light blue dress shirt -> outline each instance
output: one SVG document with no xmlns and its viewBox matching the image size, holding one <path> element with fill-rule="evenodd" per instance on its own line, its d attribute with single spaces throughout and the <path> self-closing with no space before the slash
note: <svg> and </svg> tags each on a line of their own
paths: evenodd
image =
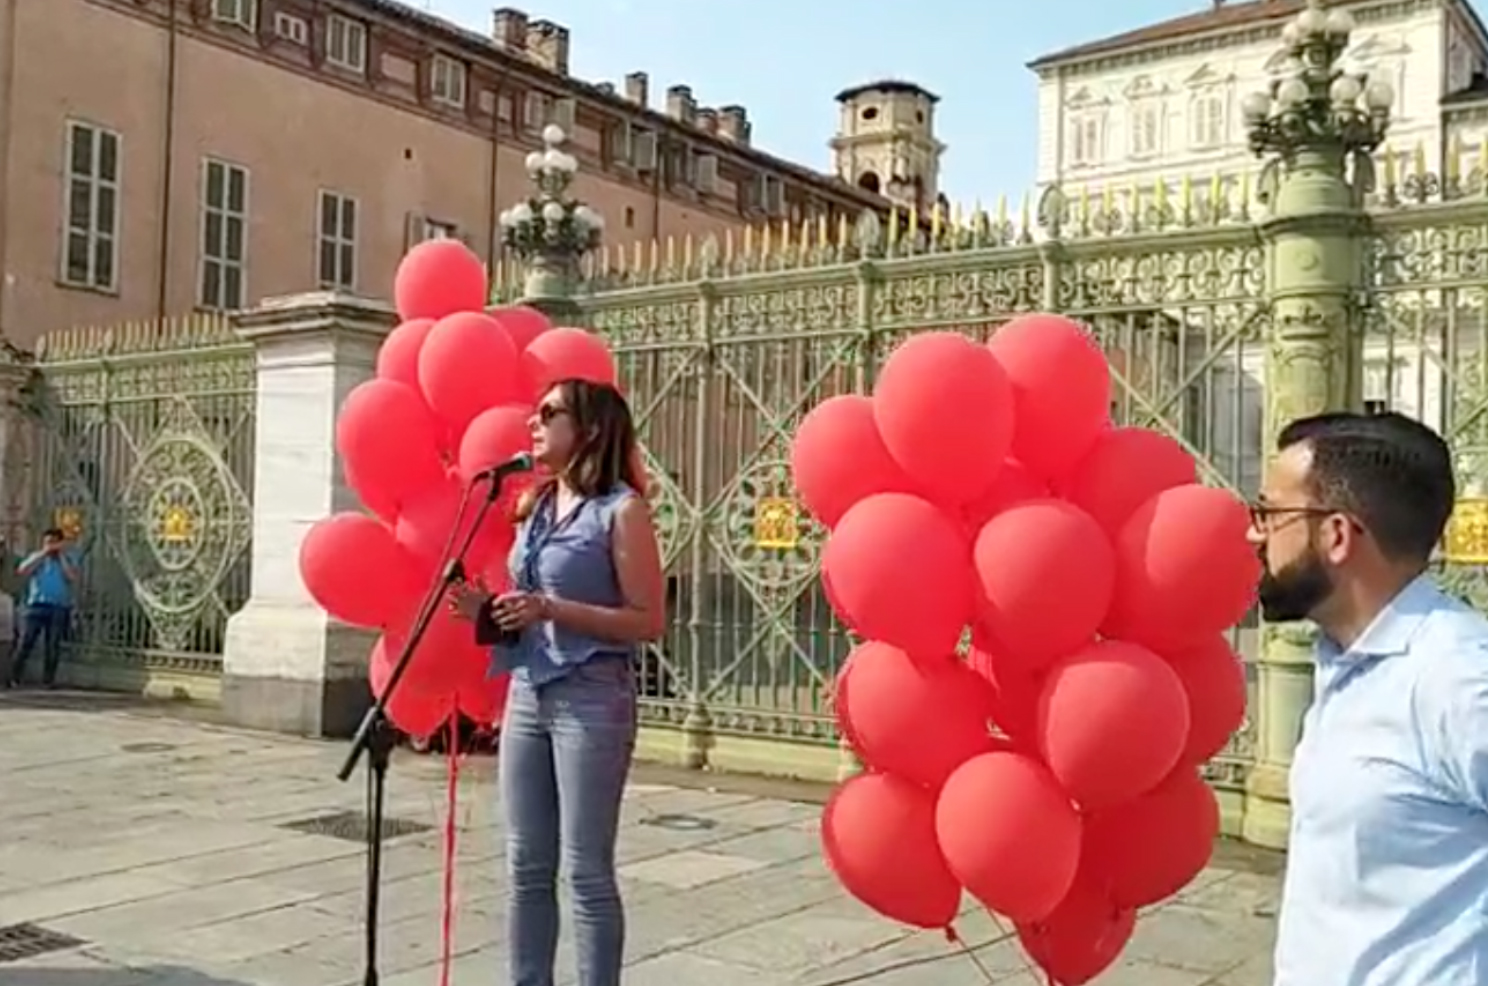
<svg viewBox="0 0 1488 986">
<path fill-rule="evenodd" d="M 1306 715 L 1290 776 L 1292 823 L 1276 953 L 1275 986 L 1488 986 L 1488 619 L 1442 593 L 1424 576 L 1402 591 L 1350 649 L 1342 650 L 1325 640 L 1318 646 L 1314 703 Z"/>
</svg>

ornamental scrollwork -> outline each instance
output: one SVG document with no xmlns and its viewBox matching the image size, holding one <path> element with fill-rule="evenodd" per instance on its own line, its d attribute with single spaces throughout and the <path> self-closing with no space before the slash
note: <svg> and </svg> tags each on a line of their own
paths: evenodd
<svg viewBox="0 0 1488 986">
<path fill-rule="evenodd" d="M 246 496 L 216 448 L 205 435 L 195 431 L 165 431 L 143 450 L 121 492 L 122 522 L 120 559 L 133 585 L 135 595 L 154 628 L 161 649 L 191 651 L 191 634 L 204 611 L 221 604 L 216 592 L 226 573 L 247 548 L 251 537 L 251 513 Z"/>
</svg>

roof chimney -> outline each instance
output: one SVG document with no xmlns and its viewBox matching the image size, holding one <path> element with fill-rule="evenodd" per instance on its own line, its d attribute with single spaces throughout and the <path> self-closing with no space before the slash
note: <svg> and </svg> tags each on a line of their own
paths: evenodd
<svg viewBox="0 0 1488 986">
<path fill-rule="evenodd" d="M 649 78 L 646 72 L 633 72 L 626 75 L 624 81 L 624 91 L 626 99 L 643 108 L 647 107 L 648 103 Z"/>
<path fill-rule="evenodd" d="M 696 126 L 707 134 L 717 134 L 719 126 L 719 119 L 718 110 L 711 108 L 699 108 L 696 114 Z"/>
<path fill-rule="evenodd" d="M 744 107 L 736 105 L 730 105 L 719 108 L 718 135 L 724 138 L 744 146 L 750 146 L 750 125 L 747 118 L 747 112 Z"/>
<path fill-rule="evenodd" d="M 696 102 L 690 87 L 685 85 L 673 85 L 667 91 L 666 114 L 672 119 L 690 126 L 694 124 L 696 116 Z"/>
<path fill-rule="evenodd" d="M 538 65 L 560 76 L 569 76 L 570 35 L 567 28 L 547 20 L 531 22 L 526 31 L 526 46 L 529 57 Z"/>
<path fill-rule="evenodd" d="M 520 52 L 525 49 L 528 30 L 528 15 L 524 11 L 513 8 L 497 8 L 493 13 L 492 38 L 496 45 L 509 51 Z"/>
</svg>

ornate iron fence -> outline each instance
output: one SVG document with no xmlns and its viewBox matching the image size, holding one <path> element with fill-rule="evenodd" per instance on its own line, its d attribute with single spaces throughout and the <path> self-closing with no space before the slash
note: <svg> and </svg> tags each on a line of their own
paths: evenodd
<svg viewBox="0 0 1488 986">
<path fill-rule="evenodd" d="M 226 618 L 247 600 L 252 520 L 250 498 L 254 465 L 254 354 L 225 316 L 201 316 L 108 329 L 71 329 L 44 337 L 37 353 L 42 385 L 37 396 L 38 440 L 33 466 L 35 527 L 57 526 L 72 535 L 83 579 L 70 649 L 74 673 L 90 681 L 141 678 L 160 671 L 213 681 L 219 671 Z"/>
<path fill-rule="evenodd" d="M 1262 244 L 1250 219 L 1248 186 L 1215 181 L 1201 197 L 1188 186 L 1170 199 L 1159 189 L 1072 199 L 1051 192 L 1040 204 L 967 218 L 895 216 L 886 225 L 867 217 L 854 228 L 788 227 L 719 242 L 671 244 L 611 256 L 591 270 L 585 313 L 614 344 L 637 412 L 653 475 L 670 579 L 671 627 L 653 657 L 661 672 L 649 680 L 644 712 L 650 723 L 745 737 L 833 744 L 829 686 L 852 643 L 825 603 L 815 576 L 823 532 L 797 508 L 788 470 L 790 436 L 804 413 L 828 395 L 871 388 L 876 367 L 909 332 L 946 328 L 984 338 L 1017 312 L 1058 309 L 1091 324 L 1117 368 L 1116 420 L 1164 430 L 1192 449 L 1210 482 L 1253 489 L 1261 470 L 1261 349 L 1269 326 Z M 1250 754 L 1253 731 L 1249 725 L 1212 768 L 1216 783 L 1235 788 Z M 1253 657 L 1259 643 L 1251 626 L 1239 631 L 1241 650 Z"/>
</svg>

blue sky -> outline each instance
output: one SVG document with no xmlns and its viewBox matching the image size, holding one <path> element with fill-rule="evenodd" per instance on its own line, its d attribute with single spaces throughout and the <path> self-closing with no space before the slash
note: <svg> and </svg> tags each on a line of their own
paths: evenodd
<svg viewBox="0 0 1488 986">
<path fill-rule="evenodd" d="M 1209 7 L 1211 0 L 869 0 L 505 0 L 508 4 L 570 27 L 573 74 L 594 81 L 618 81 L 630 70 L 650 72 L 652 105 L 659 105 L 669 84 L 689 83 L 702 105 L 741 104 L 749 109 L 758 147 L 826 171 L 831 160 L 826 145 L 836 121 L 833 96 L 845 86 L 886 76 L 913 80 L 940 95 L 939 137 L 949 145 L 943 171 L 942 188 L 954 201 L 993 200 L 1000 194 L 1018 195 L 1032 183 L 1035 167 L 1036 83 L 1025 63 L 1040 54 Z M 494 0 L 405 0 L 472 29 L 488 33 Z"/>
</svg>

